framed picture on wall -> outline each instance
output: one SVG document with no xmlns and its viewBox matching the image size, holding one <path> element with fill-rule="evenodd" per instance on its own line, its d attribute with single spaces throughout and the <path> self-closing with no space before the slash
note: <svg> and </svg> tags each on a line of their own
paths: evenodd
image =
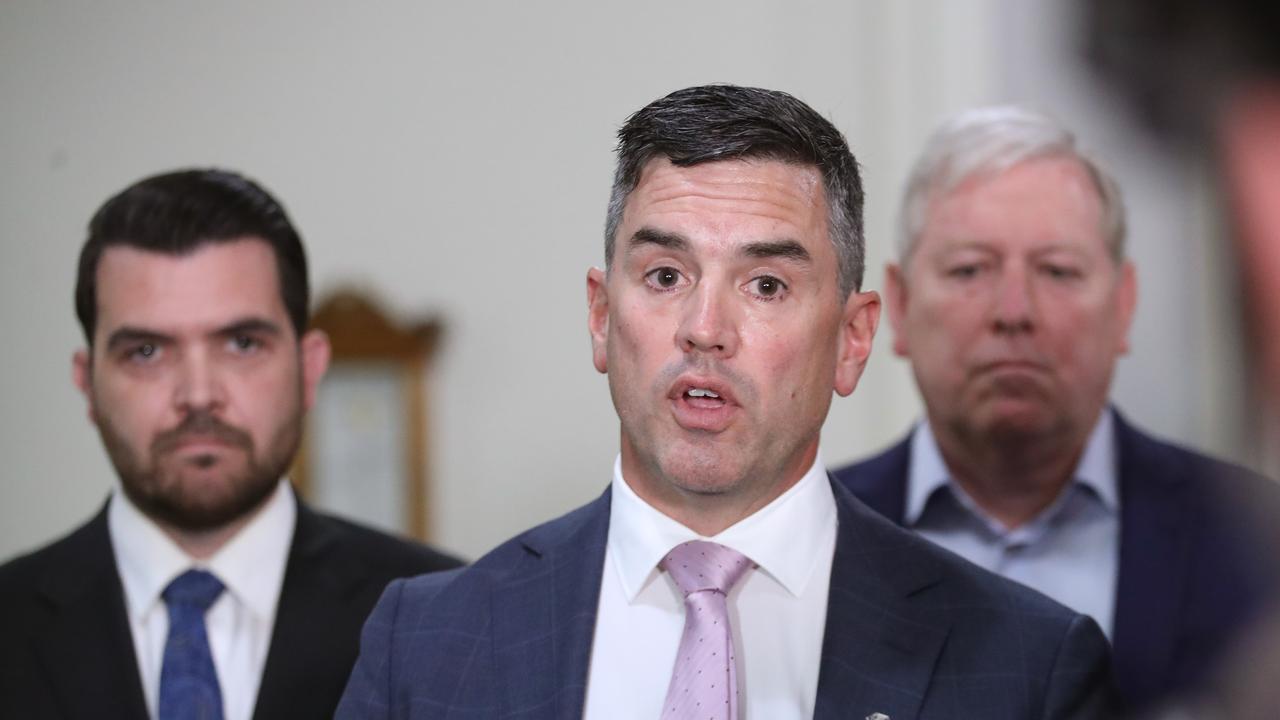
<svg viewBox="0 0 1280 720">
<path fill-rule="evenodd" d="M 334 349 L 330 367 L 317 392 L 316 403 L 309 416 L 302 446 L 291 476 L 302 497 L 318 508 L 385 530 L 425 541 L 432 539 L 428 521 L 429 475 L 429 443 L 427 377 L 442 329 L 438 319 L 406 324 L 394 321 L 369 295 L 346 289 L 328 297 L 318 305 L 311 326 L 326 332 Z"/>
</svg>

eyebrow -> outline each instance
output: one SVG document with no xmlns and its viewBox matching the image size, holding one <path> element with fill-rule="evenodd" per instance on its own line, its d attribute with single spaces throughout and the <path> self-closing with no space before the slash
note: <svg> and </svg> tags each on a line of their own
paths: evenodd
<svg viewBox="0 0 1280 720">
<path fill-rule="evenodd" d="M 748 243 L 739 249 L 739 254 L 750 258 L 779 258 L 807 264 L 812 262 L 811 255 L 800 242 L 790 239 L 777 240 Z M 683 252 L 689 250 L 690 242 L 681 234 L 663 231 L 645 226 L 634 233 L 628 244 L 630 251 L 645 245 L 656 245 L 670 250 Z"/>
<path fill-rule="evenodd" d="M 628 251 L 634 250 L 645 245 L 656 245 L 674 251 L 687 251 L 690 243 L 682 234 L 667 232 L 648 227 L 642 227 L 633 234 L 628 243 Z"/>
<path fill-rule="evenodd" d="M 124 345 L 146 343 L 157 344 L 171 341 L 171 337 L 162 333 L 135 327 L 124 326 L 116 330 L 107 338 L 106 347 L 109 352 Z"/>
<path fill-rule="evenodd" d="M 105 345 L 110 352 L 124 345 L 143 343 L 161 344 L 174 341 L 172 336 L 152 330 L 129 326 L 124 326 L 112 332 Z M 249 317 L 232 322 L 213 331 L 210 335 L 219 336 L 230 336 L 242 334 L 260 334 L 280 337 L 283 331 L 280 325 L 263 318 Z"/>
<path fill-rule="evenodd" d="M 741 248 L 741 253 L 751 258 L 774 258 L 790 260 L 801 263 L 808 264 L 812 262 L 812 258 L 809 252 L 798 241 L 787 239 L 782 240 L 750 243 Z"/>
<path fill-rule="evenodd" d="M 280 336 L 283 331 L 279 324 L 270 321 L 263 318 L 256 318 L 252 317 L 236 321 L 218 329 L 212 334 L 225 336 L 245 334 L 262 334 L 274 336 Z"/>
</svg>

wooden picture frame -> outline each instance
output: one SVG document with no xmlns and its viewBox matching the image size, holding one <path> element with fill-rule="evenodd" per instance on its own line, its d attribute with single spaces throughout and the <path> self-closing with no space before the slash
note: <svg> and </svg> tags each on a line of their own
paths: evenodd
<svg viewBox="0 0 1280 720">
<path fill-rule="evenodd" d="M 316 307 L 311 326 L 328 334 L 333 352 L 329 370 L 317 391 L 316 405 L 311 409 L 291 475 L 300 496 L 318 508 L 388 531 L 424 541 L 433 540 L 428 520 L 429 484 L 427 375 L 442 332 L 441 321 L 434 319 L 405 324 L 396 322 L 370 295 L 348 288 L 331 294 Z"/>
</svg>

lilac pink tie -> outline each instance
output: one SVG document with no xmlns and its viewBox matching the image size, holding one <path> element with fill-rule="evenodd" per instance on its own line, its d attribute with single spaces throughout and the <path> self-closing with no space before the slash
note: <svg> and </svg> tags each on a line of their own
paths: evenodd
<svg viewBox="0 0 1280 720">
<path fill-rule="evenodd" d="M 708 541 L 690 541 L 675 547 L 660 564 L 672 577 L 685 596 L 686 620 L 662 715 L 663 720 L 736 720 L 738 701 L 733 642 L 729 624 L 727 594 L 752 565 L 750 560 L 730 548 Z"/>
</svg>

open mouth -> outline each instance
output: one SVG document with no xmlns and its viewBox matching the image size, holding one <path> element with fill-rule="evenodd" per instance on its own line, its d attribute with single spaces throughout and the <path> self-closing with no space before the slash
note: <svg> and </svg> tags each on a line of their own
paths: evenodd
<svg viewBox="0 0 1280 720">
<path fill-rule="evenodd" d="M 738 407 L 728 385 L 714 378 L 702 378 L 686 377 L 680 379 L 673 387 L 670 395 L 674 417 L 677 424 L 686 429 L 703 432 L 718 432 L 727 428 L 732 421 Z"/>
<path fill-rule="evenodd" d="M 694 387 L 685 391 L 683 395 L 684 401 L 692 407 L 706 409 L 714 409 L 724 407 L 726 402 L 719 394 L 712 390 L 706 388 Z"/>
</svg>

